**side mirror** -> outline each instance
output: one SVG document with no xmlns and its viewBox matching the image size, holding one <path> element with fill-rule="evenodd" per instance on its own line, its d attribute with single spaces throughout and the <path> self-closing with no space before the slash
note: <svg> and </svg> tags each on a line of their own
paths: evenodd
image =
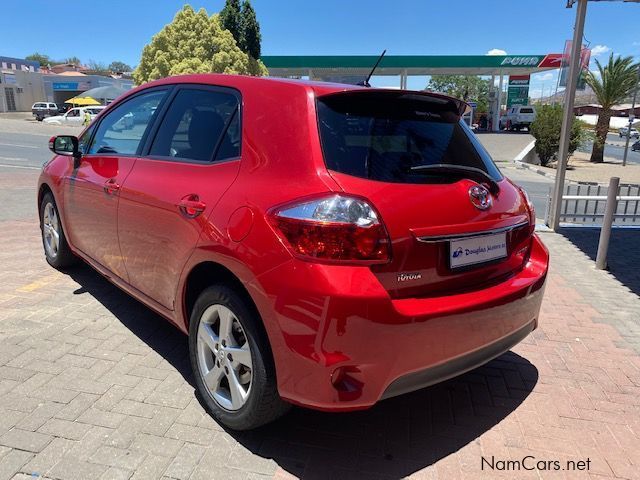
<svg viewBox="0 0 640 480">
<path fill-rule="evenodd" d="M 74 167 L 78 166 L 81 158 L 81 154 L 79 150 L 79 142 L 77 137 L 68 135 L 60 135 L 51 138 L 49 141 L 49 148 L 53 153 L 57 155 L 73 157 L 74 161 Z"/>
</svg>

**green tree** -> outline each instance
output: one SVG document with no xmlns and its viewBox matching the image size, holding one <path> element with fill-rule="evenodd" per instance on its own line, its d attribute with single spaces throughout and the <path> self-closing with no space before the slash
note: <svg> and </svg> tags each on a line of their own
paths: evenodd
<svg viewBox="0 0 640 480">
<path fill-rule="evenodd" d="M 633 65 L 632 57 L 614 57 L 612 52 L 609 57 L 607 64 L 603 66 L 598 60 L 595 61 L 598 71 L 598 75 L 591 71 L 587 72 L 585 79 L 586 83 L 592 88 L 601 107 L 596 125 L 595 136 L 590 161 L 596 163 L 603 163 L 604 148 L 609 128 L 610 119 L 612 115 L 612 107 L 621 102 L 630 95 L 635 85 L 637 70 L 640 65 Z"/>
<path fill-rule="evenodd" d="M 488 98 L 490 81 L 487 79 L 483 79 L 477 76 L 465 75 L 434 75 L 427 86 L 427 90 L 446 94 L 466 101 L 474 100 L 478 102 L 477 113 L 483 113 L 488 111 Z"/>
<path fill-rule="evenodd" d="M 559 150 L 560 135 L 561 129 L 563 108 L 559 105 L 556 104 L 552 105 L 544 105 L 537 107 L 535 120 L 531 125 L 530 132 L 536 140 L 535 149 L 542 165 L 545 166 L 556 157 Z M 569 151 L 571 155 L 589 136 L 588 131 L 584 122 L 577 120 L 573 122 L 570 136 Z"/>
<path fill-rule="evenodd" d="M 121 61 L 113 61 L 107 66 L 108 70 L 115 73 L 130 72 L 132 71 L 132 67 L 125 63 Z"/>
<path fill-rule="evenodd" d="M 220 22 L 223 28 L 229 31 L 239 46 L 243 43 L 242 40 L 243 37 L 242 32 L 242 14 L 239 0 L 226 0 L 225 6 L 220 12 Z"/>
<path fill-rule="evenodd" d="M 242 50 L 254 59 L 259 59 L 261 55 L 261 38 L 260 27 L 254 10 L 249 0 L 245 0 L 242 5 L 241 20 L 241 39 L 239 45 Z"/>
<path fill-rule="evenodd" d="M 203 8 L 196 12 L 187 4 L 176 15 L 171 23 L 167 25 L 152 38 L 151 42 L 144 47 L 140 62 L 133 75 L 135 82 L 139 84 L 172 75 L 192 73 L 216 73 L 262 75 L 267 75 L 266 67 L 259 61 L 252 61 L 237 45 L 231 33 L 222 27 L 217 14 L 210 17 Z"/>
<path fill-rule="evenodd" d="M 39 62 L 42 67 L 45 67 L 51 63 L 53 63 L 49 56 L 47 55 L 36 52 L 33 52 L 35 53 L 26 56 L 25 58 L 26 60 L 35 61 Z"/>
</svg>

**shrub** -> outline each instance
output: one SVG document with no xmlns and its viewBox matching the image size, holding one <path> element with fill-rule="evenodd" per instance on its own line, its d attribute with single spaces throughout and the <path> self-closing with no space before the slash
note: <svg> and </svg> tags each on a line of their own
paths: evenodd
<svg viewBox="0 0 640 480">
<path fill-rule="evenodd" d="M 562 107 L 559 105 L 542 105 L 537 108 L 536 119 L 532 124 L 530 130 L 536 141 L 535 149 L 540 159 L 542 165 L 545 166 L 551 161 L 556 158 L 559 150 L 559 145 L 562 121 Z M 583 143 L 588 139 L 589 133 L 585 122 L 578 120 L 574 120 L 572 127 L 568 152 L 570 155 Z"/>
</svg>

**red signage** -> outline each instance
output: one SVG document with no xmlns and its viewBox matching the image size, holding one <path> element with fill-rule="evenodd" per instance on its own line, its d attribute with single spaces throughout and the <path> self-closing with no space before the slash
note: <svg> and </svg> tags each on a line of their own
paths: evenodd
<svg viewBox="0 0 640 480">
<path fill-rule="evenodd" d="M 550 53 L 545 56 L 538 66 L 538 67 L 559 68 L 563 65 L 562 64 L 563 54 L 559 53 Z"/>
</svg>

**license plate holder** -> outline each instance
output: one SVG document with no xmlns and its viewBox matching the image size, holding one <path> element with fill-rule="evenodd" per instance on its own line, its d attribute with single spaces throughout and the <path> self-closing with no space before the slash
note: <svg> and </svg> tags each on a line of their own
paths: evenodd
<svg viewBox="0 0 640 480">
<path fill-rule="evenodd" d="M 449 241 L 449 267 L 453 270 L 466 267 L 480 265 L 507 257 L 506 231 L 494 234 L 486 235 L 480 235 L 458 239 L 453 239 Z"/>
</svg>

